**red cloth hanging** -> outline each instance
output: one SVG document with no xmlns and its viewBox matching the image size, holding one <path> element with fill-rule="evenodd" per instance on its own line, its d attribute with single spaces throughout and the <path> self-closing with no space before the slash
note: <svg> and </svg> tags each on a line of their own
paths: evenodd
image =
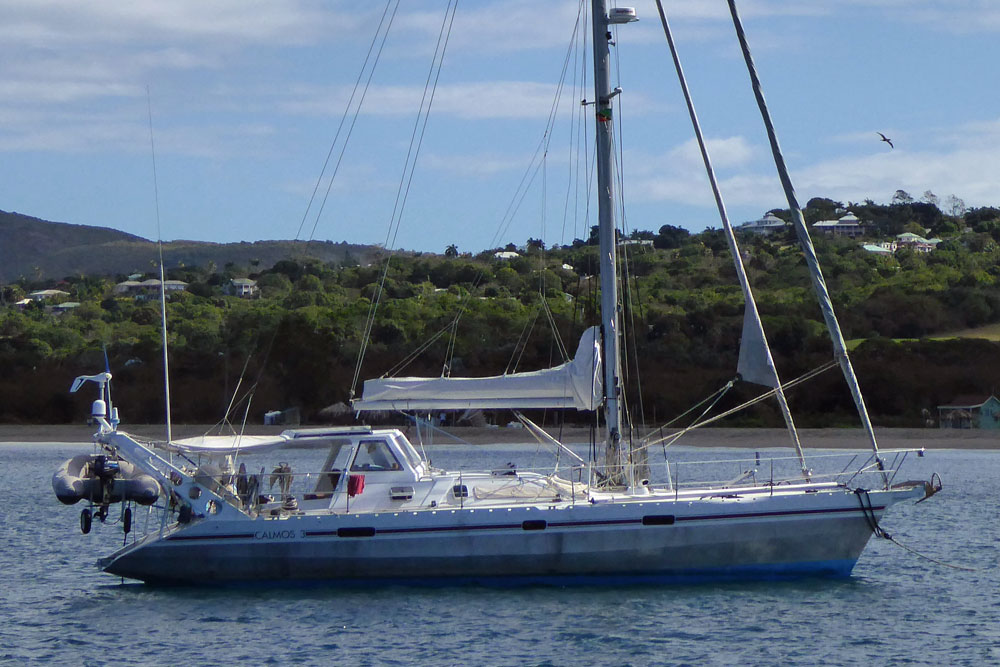
<svg viewBox="0 0 1000 667">
<path fill-rule="evenodd" d="M 365 482 L 365 476 L 358 474 L 359 475 L 351 474 L 348 479 L 348 496 L 352 498 L 363 493 Z"/>
</svg>

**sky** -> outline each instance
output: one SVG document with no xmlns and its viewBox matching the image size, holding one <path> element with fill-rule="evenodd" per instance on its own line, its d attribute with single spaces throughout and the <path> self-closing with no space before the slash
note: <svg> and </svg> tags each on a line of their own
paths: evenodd
<svg viewBox="0 0 1000 667">
<path fill-rule="evenodd" d="M 551 246 L 584 237 L 596 218 L 591 193 L 593 148 L 579 124 L 594 125 L 580 99 L 593 99 L 590 56 L 582 56 L 577 0 L 460 0 L 427 120 L 416 122 L 448 1 L 432 0 L 384 0 L 196 0 L 150 1 L 6 0 L 0 7 L 0 208 L 54 221 L 110 227 L 153 239 L 225 242 L 299 238 L 351 242 L 441 253 L 450 244 L 470 253 L 538 237 Z M 943 202 L 953 194 L 970 207 L 1000 205 L 1000 3 L 996 0 L 739 0 L 741 14 L 800 203 L 818 195 L 844 202 L 888 202 L 899 188 L 919 199 L 929 190 Z M 696 231 L 720 225 L 655 8 L 651 0 L 634 0 L 640 21 L 618 28 L 612 53 L 612 84 L 620 87 L 616 141 L 625 230 L 656 230 L 667 223 Z M 663 0 L 732 219 L 738 224 L 785 205 L 724 0 Z M 355 119 L 350 101 L 386 6 L 393 19 L 378 61 Z M 417 156 L 412 174 L 403 174 L 408 154 Z M 879 139 L 878 131 L 893 139 L 894 149 Z"/>
</svg>

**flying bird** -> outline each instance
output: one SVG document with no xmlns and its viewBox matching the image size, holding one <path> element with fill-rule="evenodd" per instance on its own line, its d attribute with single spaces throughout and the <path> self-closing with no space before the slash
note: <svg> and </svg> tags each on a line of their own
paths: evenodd
<svg viewBox="0 0 1000 667">
<path fill-rule="evenodd" d="M 889 144 L 890 148 L 894 148 L 893 142 L 882 133 L 881 132 L 877 132 L 881 138 L 881 140 Z"/>
</svg>

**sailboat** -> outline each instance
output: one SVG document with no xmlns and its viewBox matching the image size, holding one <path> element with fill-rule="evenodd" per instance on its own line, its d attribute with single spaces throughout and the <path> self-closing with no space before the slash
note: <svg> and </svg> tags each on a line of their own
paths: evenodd
<svg viewBox="0 0 1000 667">
<path fill-rule="evenodd" d="M 154 444 L 124 432 L 110 394 L 111 372 L 77 378 L 73 389 L 96 383 L 99 395 L 91 410 L 98 455 L 74 459 L 53 478 L 59 500 L 67 504 L 85 501 L 80 527 L 89 533 L 93 517 L 107 519 L 110 505 L 122 502 L 127 544 L 97 562 L 100 569 L 113 575 L 151 583 L 208 585 L 235 582 L 312 581 L 502 582 L 598 583 L 849 575 L 889 507 L 904 500 L 928 498 L 940 485 L 922 481 L 893 483 L 908 450 L 879 450 L 803 222 L 800 231 L 834 343 L 834 356 L 847 377 L 871 438 L 872 452 L 861 464 L 824 473 L 803 455 L 720 198 L 719 203 L 747 301 L 740 372 L 748 381 L 768 386 L 782 407 L 795 450 L 793 469 L 759 458 L 734 478 L 719 479 L 718 467 L 708 466 L 705 480 L 666 464 L 654 471 L 642 453 L 659 441 L 635 432 L 623 410 L 612 149 L 614 91 L 609 84 L 609 29 L 636 20 L 634 9 L 607 7 L 606 0 L 592 0 L 602 321 L 584 332 L 572 360 L 553 368 L 481 378 L 381 378 L 368 380 L 352 407 L 360 414 L 384 410 L 421 413 L 472 409 L 514 410 L 530 434 L 572 461 L 555 471 L 439 469 L 399 429 L 362 426 L 290 429 L 277 436 L 206 436 Z M 543 408 L 595 411 L 602 415 L 603 458 L 587 460 L 520 413 Z M 294 471 L 287 462 L 255 474 L 240 459 L 300 447 L 325 448 L 325 460 L 316 471 Z M 145 530 L 134 529 L 131 505 L 148 507 Z"/>
</svg>

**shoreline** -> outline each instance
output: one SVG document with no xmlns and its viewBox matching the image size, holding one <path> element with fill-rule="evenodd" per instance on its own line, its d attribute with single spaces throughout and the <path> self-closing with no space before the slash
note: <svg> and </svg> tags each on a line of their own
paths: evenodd
<svg viewBox="0 0 1000 667">
<path fill-rule="evenodd" d="M 880 449 L 903 449 L 912 448 L 945 449 L 1000 450 L 1000 431 L 968 429 L 908 428 L 875 428 Z M 790 441 L 785 429 L 769 428 L 705 428 L 692 431 L 679 440 L 676 445 L 702 447 L 757 448 L 790 447 Z M 22 425 L 0 424 L 0 443 L 90 443 L 94 428 L 85 424 L 67 425 Z M 526 430 L 511 428 L 453 427 L 434 434 L 434 444 L 507 444 L 529 442 L 533 439 Z M 799 429 L 800 438 L 804 449 L 870 449 L 869 441 L 861 428 L 831 428 L 827 429 Z M 566 443 L 587 443 L 590 438 L 590 429 L 583 427 L 569 427 L 561 430 L 551 429 L 550 434 Z M 137 425 L 127 425 L 122 429 L 130 434 L 149 439 L 165 439 L 164 425 Z M 191 437 L 215 430 L 210 425 L 174 425 L 172 431 L 175 438 Z M 290 427 L 253 425 L 245 429 L 248 435 L 276 435 Z M 415 440 L 413 428 L 405 428 L 408 437 Z"/>
</svg>

